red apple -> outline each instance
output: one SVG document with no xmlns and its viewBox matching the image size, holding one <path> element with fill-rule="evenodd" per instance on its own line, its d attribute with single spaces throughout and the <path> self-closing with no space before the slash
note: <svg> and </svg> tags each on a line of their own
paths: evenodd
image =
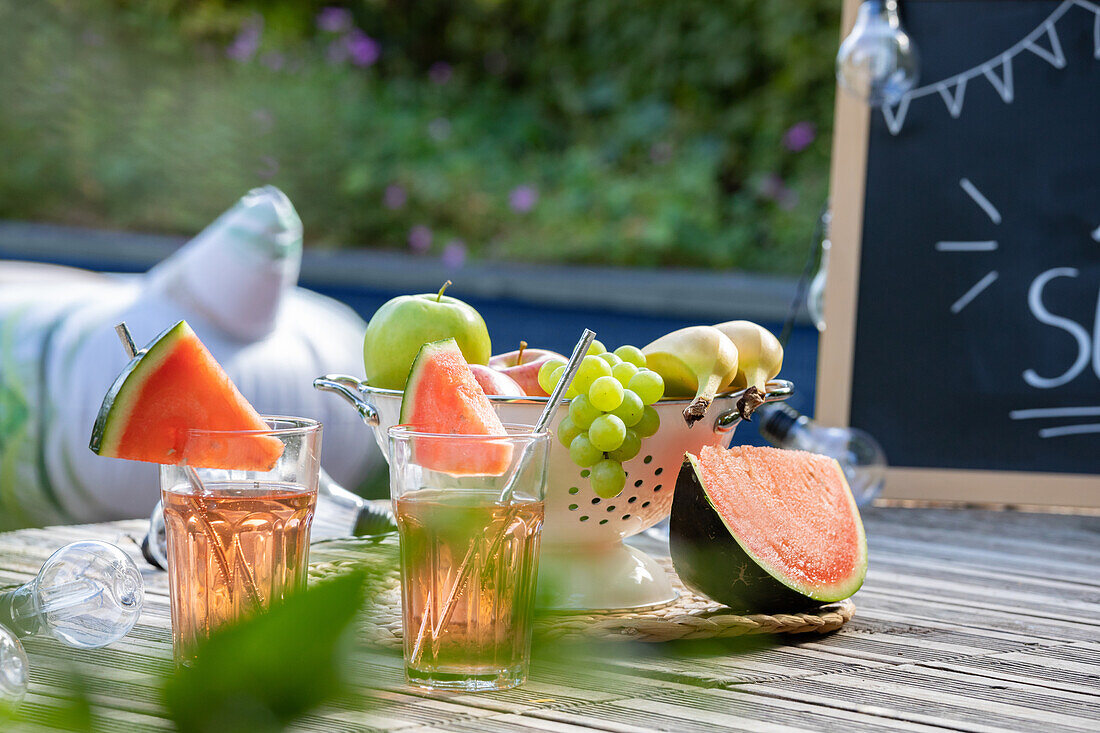
<svg viewBox="0 0 1100 733">
<path fill-rule="evenodd" d="M 501 372 L 484 365 L 476 364 L 469 364 L 470 368 L 486 395 L 517 397 L 523 397 L 527 395 L 520 385 L 507 375 Z"/>
<path fill-rule="evenodd" d="M 554 359 L 566 361 L 565 357 L 556 352 L 540 349 L 526 349 L 526 342 L 521 342 L 521 349 L 493 356 L 487 361 L 490 367 L 508 376 L 518 384 L 528 396 L 549 396 L 538 383 L 538 374 L 541 367 L 547 360 Z"/>
</svg>

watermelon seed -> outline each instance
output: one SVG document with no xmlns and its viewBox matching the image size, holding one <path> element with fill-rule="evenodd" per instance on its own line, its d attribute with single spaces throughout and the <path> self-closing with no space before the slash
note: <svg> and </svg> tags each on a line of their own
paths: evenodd
<svg viewBox="0 0 1100 733">
<path fill-rule="evenodd" d="M 638 488 L 642 486 L 643 482 L 643 480 L 636 480 L 634 484 L 636 488 Z"/>
<path fill-rule="evenodd" d="M 574 511 L 579 508 L 577 504 L 570 504 L 568 508 L 569 508 L 570 511 Z"/>
<path fill-rule="evenodd" d="M 655 493 L 660 491 L 662 489 L 662 485 L 660 484 L 659 484 L 655 486 L 653 490 Z"/>
<path fill-rule="evenodd" d="M 663 467 L 659 467 L 654 471 L 654 475 L 656 476 L 660 475 L 663 471 Z"/>
<path fill-rule="evenodd" d="M 647 455 L 643 460 L 643 464 L 647 464 L 651 463 L 653 458 L 652 455 Z"/>
</svg>

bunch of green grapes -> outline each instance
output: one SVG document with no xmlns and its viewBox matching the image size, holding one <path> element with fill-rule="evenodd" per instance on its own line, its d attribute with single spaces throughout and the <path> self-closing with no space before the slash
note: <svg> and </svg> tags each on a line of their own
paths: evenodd
<svg viewBox="0 0 1100 733">
<path fill-rule="evenodd" d="M 664 395 L 664 382 L 659 374 L 646 368 L 646 359 L 641 350 L 633 346 L 622 346 L 608 353 L 602 343 L 594 341 L 579 366 L 566 396 L 571 399 L 568 416 L 559 423 L 557 434 L 560 441 L 569 448 L 571 459 L 580 467 L 589 469 L 589 478 L 594 491 L 599 497 L 609 498 L 619 494 L 625 485 L 626 474 L 622 464 L 639 454 L 642 439 L 656 434 L 660 423 L 656 410 L 652 406 Z M 539 383 L 549 394 L 561 379 L 565 365 L 560 359 L 543 364 L 538 376 Z"/>
</svg>

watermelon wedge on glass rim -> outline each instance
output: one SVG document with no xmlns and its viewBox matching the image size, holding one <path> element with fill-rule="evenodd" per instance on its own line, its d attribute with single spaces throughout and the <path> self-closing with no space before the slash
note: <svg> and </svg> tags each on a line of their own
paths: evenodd
<svg viewBox="0 0 1100 733">
<path fill-rule="evenodd" d="M 506 436 L 507 431 L 465 359 L 454 338 L 423 344 L 412 365 L 401 402 L 400 424 L 418 432 L 432 434 L 414 439 L 413 444 L 417 462 L 423 467 L 457 476 L 502 475 L 511 464 L 513 446 L 505 441 L 495 443 L 478 440 L 463 441 L 453 439 L 433 440 L 431 435 Z"/>
<path fill-rule="evenodd" d="M 105 397 L 93 427 L 90 445 L 92 451 L 102 456 L 164 464 L 185 463 L 194 467 L 262 471 L 272 468 L 283 452 L 282 442 L 271 436 L 257 435 L 250 439 L 237 438 L 228 444 L 212 436 L 185 438 L 189 429 L 220 431 L 266 431 L 270 427 L 237 389 L 228 376 L 185 321 L 181 321 L 159 335 L 134 357 L 115 381 Z"/>
</svg>

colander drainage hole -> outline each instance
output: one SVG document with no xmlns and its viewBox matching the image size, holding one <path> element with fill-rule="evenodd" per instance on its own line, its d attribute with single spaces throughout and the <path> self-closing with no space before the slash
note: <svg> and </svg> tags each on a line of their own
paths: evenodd
<svg viewBox="0 0 1100 733">
<path fill-rule="evenodd" d="M 602 525 L 603 525 L 609 522 L 608 521 L 607 519 L 602 519 L 604 520 L 600 520 L 599 524 Z"/>
<path fill-rule="evenodd" d="M 641 503 L 641 507 L 644 508 L 648 507 L 650 504 L 650 502 L 648 501 Z"/>
<path fill-rule="evenodd" d="M 578 487 L 570 487 L 568 491 L 569 494 L 576 494 L 580 491 Z"/>
<path fill-rule="evenodd" d="M 597 497 L 592 499 L 591 502 L 594 506 L 599 504 L 601 500 Z"/>
<path fill-rule="evenodd" d="M 624 514 L 621 518 L 623 521 L 627 520 L 632 516 L 629 514 Z"/>
<path fill-rule="evenodd" d="M 639 488 L 643 485 L 643 480 L 636 480 L 634 484 L 635 488 Z"/>
<path fill-rule="evenodd" d="M 609 513 L 614 511 L 616 507 L 613 505 L 609 505 L 611 506 L 608 506 L 607 510 Z"/>
<path fill-rule="evenodd" d="M 654 493 L 658 492 L 662 489 L 662 485 L 660 483 L 653 488 Z"/>
<path fill-rule="evenodd" d="M 636 502 L 637 498 L 636 496 L 632 496 L 627 499 L 628 503 L 632 503 Z"/>
<path fill-rule="evenodd" d="M 570 504 L 568 507 L 570 511 L 574 511 L 578 509 L 578 505 L 576 504 Z"/>
<path fill-rule="evenodd" d="M 644 464 L 648 464 L 652 462 L 653 458 L 652 455 L 648 455 L 644 457 L 643 462 Z"/>
<path fill-rule="evenodd" d="M 660 476 L 663 471 L 663 467 L 659 467 L 655 469 L 654 474 L 656 476 Z"/>
<path fill-rule="evenodd" d="M 590 471 L 589 469 L 585 469 L 580 472 L 580 474 L 582 478 L 586 478 L 590 476 Z"/>
<path fill-rule="evenodd" d="M 578 519 L 582 522 L 587 521 L 589 518 L 590 517 L 586 515 L 583 515 Z"/>
</svg>

